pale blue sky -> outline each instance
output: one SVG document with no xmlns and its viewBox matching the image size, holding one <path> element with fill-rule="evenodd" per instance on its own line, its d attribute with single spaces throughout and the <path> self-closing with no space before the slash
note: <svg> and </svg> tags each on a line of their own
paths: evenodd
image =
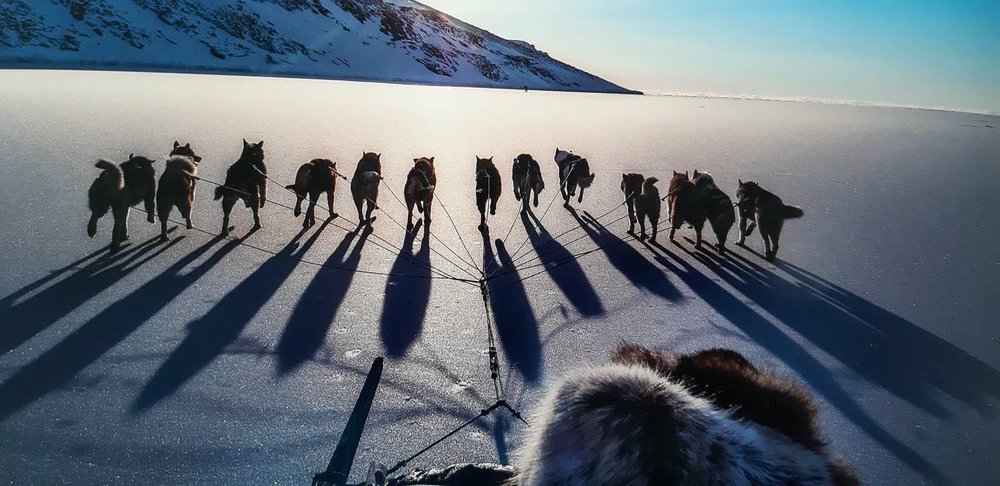
<svg viewBox="0 0 1000 486">
<path fill-rule="evenodd" d="M 646 0 L 507 0 L 503 1 L 429 0 L 423 2 L 504 37 L 529 41 L 553 56 L 630 88 L 653 92 L 707 93 L 777 97 L 803 97 L 1000 112 L 1000 1 L 911 1 L 850 0 L 819 2 L 792 1 Z"/>
</svg>

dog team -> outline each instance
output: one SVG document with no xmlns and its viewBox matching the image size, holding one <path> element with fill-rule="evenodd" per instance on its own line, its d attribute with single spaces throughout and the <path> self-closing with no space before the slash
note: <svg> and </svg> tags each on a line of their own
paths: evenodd
<svg viewBox="0 0 1000 486">
<path fill-rule="evenodd" d="M 662 201 L 667 200 L 671 242 L 676 231 L 686 223 L 695 230 L 696 246 L 701 246 L 703 228 L 707 220 L 716 237 L 718 253 L 724 254 L 728 234 L 739 216 L 739 244 L 743 245 L 747 237 L 759 226 L 767 260 L 775 260 L 778 251 L 780 234 L 785 220 L 803 217 L 803 210 L 794 206 L 785 205 L 780 198 L 755 182 L 739 180 L 735 203 L 717 186 L 710 173 L 694 170 L 692 174 L 674 171 L 666 195 L 662 197 L 656 185 L 659 179 L 635 173 L 623 173 L 620 186 L 629 218 L 628 233 L 634 235 L 637 222 L 640 229 L 639 240 L 646 240 L 648 223 L 650 240 L 655 242 L 659 226 Z M 101 172 L 89 189 L 90 218 L 87 230 L 90 237 L 96 236 L 98 220 L 110 210 L 115 220 L 111 243 L 117 245 L 128 239 L 127 218 L 131 207 L 143 202 L 149 223 L 155 223 L 154 214 L 160 221 L 162 238 L 167 239 L 167 222 L 175 206 L 189 229 L 201 158 L 189 145 L 175 141 L 157 185 L 153 159 L 132 154 L 127 161 L 117 164 L 101 159 L 95 165 Z M 221 234 L 225 236 L 231 232 L 230 213 L 239 200 L 253 213 L 254 229 L 261 228 L 259 209 L 265 205 L 268 179 L 263 146 L 265 142 L 249 143 L 244 139 L 240 157 L 228 168 L 224 184 L 214 190 L 214 200 L 221 200 L 223 215 Z M 307 229 L 315 224 L 315 208 L 321 194 L 325 193 L 330 216 L 335 217 L 333 201 L 337 178 L 348 179 L 337 170 L 337 164 L 327 159 L 314 159 L 298 168 L 294 183 L 284 187 L 296 194 L 295 217 L 302 215 L 301 204 L 308 196 L 309 202 L 302 225 Z M 382 182 L 380 153 L 364 152 L 349 183 L 360 225 L 369 225 L 377 219 L 372 213 L 378 206 L 379 187 Z M 423 215 L 426 230 L 430 224 L 436 181 L 434 157 L 415 158 L 403 189 L 407 211 L 407 230 L 413 230 L 413 208 Z M 595 177 L 586 158 L 557 148 L 553 157 L 558 170 L 560 194 L 567 209 L 574 196 L 582 203 L 585 191 L 593 184 Z M 539 195 L 545 187 L 539 164 L 530 154 L 521 154 L 514 158 L 511 170 L 514 196 L 524 213 L 539 205 Z M 495 215 L 502 188 L 502 177 L 493 159 L 476 156 L 475 197 L 480 216 L 480 230 L 487 228 L 487 213 Z"/>
</svg>

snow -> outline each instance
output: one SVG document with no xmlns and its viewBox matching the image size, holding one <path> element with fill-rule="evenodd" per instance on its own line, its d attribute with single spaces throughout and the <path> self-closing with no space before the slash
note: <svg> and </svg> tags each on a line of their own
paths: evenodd
<svg viewBox="0 0 1000 486">
<path fill-rule="evenodd" d="M 866 484 L 989 484 L 1000 472 L 994 457 L 1000 443 L 1000 335 L 994 319 L 1000 307 L 1000 253 L 994 209 L 1000 205 L 1000 143 L 995 116 L 761 101 L 506 91 L 250 77 L 6 70 L 0 78 L 0 189 L 0 345 L 0 481 L 21 484 L 83 483 L 302 484 L 327 465 L 375 356 L 386 356 L 385 367 L 353 468 L 352 480 L 359 481 L 371 461 L 393 464 L 474 415 L 492 401 L 483 306 L 478 288 L 463 284 L 318 269 L 317 263 L 376 272 L 421 271 L 371 236 L 363 242 L 331 224 L 299 234 L 301 221 L 273 203 L 263 208 L 264 228 L 239 244 L 177 227 L 169 245 L 152 245 L 159 228 L 132 213 L 132 244 L 116 255 L 97 254 L 110 238 L 110 219 L 102 220 L 97 239 L 86 239 L 86 194 L 98 157 L 120 160 L 132 152 L 162 159 L 176 138 L 204 157 L 200 175 L 218 182 L 239 152 L 241 139 L 264 140 L 270 175 L 290 183 L 299 164 L 317 157 L 331 158 L 348 175 L 363 151 L 381 151 L 386 184 L 398 193 L 414 156 L 436 156 L 438 191 L 480 267 L 504 265 L 527 236 L 521 255 L 542 247 L 545 261 L 612 243 L 609 247 L 519 283 L 509 278 L 491 284 L 502 370 L 511 403 L 529 413 L 548 381 L 571 369 L 606 362 L 608 350 L 623 339 L 674 351 L 730 346 L 764 367 L 802 381 L 820 400 L 820 420 L 833 449 L 858 468 Z M 620 204 L 619 173 L 636 171 L 665 180 L 672 169 L 708 168 L 722 188 L 732 194 L 738 178 L 755 179 L 807 213 L 785 227 L 778 264 L 762 261 L 759 236 L 728 258 L 694 250 L 688 240 L 660 248 L 621 242 L 626 222 L 578 230 L 548 247 L 544 238 L 580 226 L 577 217 L 557 204 L 540 218 L 557 185 L 552 153 L 557 145 L 587 156 L 597 176 L 576 216 L 600 214 Z M 536 155 L 548 183 L 537 212 L 544 229 L 527 234 L 507 186 L 487 239 L 479 234 L 473 199 L 475 155 L 494 155 L 507 184 L 511 159 L 522 151 Z M 430 451 L 412 466 L 438 466 L 459 461 L 505 461 L 518 445 L 524 427 L 513 420 L 490 418 Z M 466 254 L 441 207 L 434 207 L 431 247 L 452 259 Z M 199 229 L 218 230 L 220 211 L 207 183 L 199 184 L 194 219 Z M 405 246 L 402 231 L 381 214 L 375 232 L 395 246 Z M 439 269 L 460 272 L 416 238 L 412 252 Z M 337 211 L 355 218 L 345 183 L 337 188 Z M 398 221 L 406 212 L 385 190 L 379 204 Z M 250 214 L 239 206 L 233 219 L 240 237 L 249 229 Z M 271 186 L 273 200 L 290 204 L 292 197 Z"/>
<path fill-rule="evenodd" d="M 0 35 L 0 65 L 22 67 L 78 67 L 193 72 L 224 72 L 372 80 L 447 85 L 627 93 L 624 88 L 560 62 L 520 41 L 508 41 L 413 1 L 321 0 L 297 3 L 324 9 L 292 8 L 296 1 L 236 0 L 215 3 L 198 0 L 115 2 L 100 0 L 88 1 L 79 19 L 71 15 L 69 8 L 56 2 L 15 0 L 0 7 L 0 21 L 19 28 Z M 382 20 L 386 15 L 399 20 L 403 30 L 393 33 Z M 355 4 L 370 16 L 358 18 L 340 5 Z M 476 62 L 493 68 L 480 69 Z"/>
</svg>

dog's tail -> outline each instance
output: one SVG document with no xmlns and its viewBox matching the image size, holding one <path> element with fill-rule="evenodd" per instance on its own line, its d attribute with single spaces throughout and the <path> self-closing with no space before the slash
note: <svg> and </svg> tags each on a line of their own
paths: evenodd
<svg viewBox="0 0 1000 486">
<path fill-rule="evenodd" d="M 104 159 L 101 159 L 96 162 L 95 167 L 104 170 L 118 170 L 118 166 L 112 162 Z"/>
<path fill-rule="evenodd" d="M 782 214 L 785 219 L 793 219 L 800 218 L 804 216 L 804 212 L 801 208 L 794 206 L 784 205 L 782 209 Z"/>
</svg>

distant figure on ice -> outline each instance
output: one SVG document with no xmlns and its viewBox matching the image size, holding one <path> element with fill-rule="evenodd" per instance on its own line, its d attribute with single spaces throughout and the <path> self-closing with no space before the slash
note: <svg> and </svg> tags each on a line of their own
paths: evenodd
<svg viewBox="0 0 1000 486">
<path fill-rule="evenodd" d="M 431 221 L 431 210 L 436 184 L 436 175 L 434 165 L 434 157 L 414 159 L 414 167 L 409 171 L 404 188 L 404 197 L 408 210 L 407 231 L 413 231 L 413 209 L 415 205 L 417 210 L 424 215 L 424 231 L 428 234 Z"/>
<path fill-rule="evenodd" d="M 231 210 L 238 200 L 242 200 L 246 206 L 251 209 L 254 221 L 253 231 L 261 228 L 259 209 L 265 205 L 267 182 L 266 178 L 267 170 L 264 162 L 263 141 L 251 145 L 244 138 L 242 152 L 239 159 L 228 168 L 224 186 L 215 188 L 215 200 L 222 200 L 223 220 L 221 234 L 227 237 L 233 228 L 229 224 Z"/>
<path fill-rule="evenodd" d="M 481 158 L 477 156 L 476 169 L 476 203 L 481 216 L 481 222 L 478 229 L 483 230 L 487 228 L 486 220 L 485 216 L 488 202 L 490 215 L 495 215 L 497 203 L 501 194 L 502 187 L 500 174 L 493 162 L 493 157 L 487 158 Z"/>
<path fill-rule="evenodd" d="M 337 174 L 336 163 L 328 159 L 314 159 L 299 168 L 296 175 L 295 183 L 285 187 L 294 191 L 296 195 L 296 203 L 293 216 L 298 217 L 301 213 L 301 206 L 304 199 L 309 196 L 309 202 L 303 222 L 303 228 L 307 229 L 315 225 L 315 208 L 320 195 L 326 193 L 327 206 L 330 220 L 337 216 L 334 210 L 334 198 Z"/>
<path fill-rule="evenodd" d="M 692 175 L 696 193 L 695 198 L 702 207 L 708 221 L 717 237 L 717 249 L 720 254 L 725 254 L 725 245 L 729 232 L 736 220 L 735 210 L 731 199 L 720 189 L 715 184 L 711 174 L 694 170 Z"/>
<path fill-rule="evenodd" d="M 372 216 L 373 210 L 377 208 L 377 203 L 379 191 L 379 186 L 381 179 L 381 170 L 380 153 L 365 152 L 359 161 L 351 181 L 351 192 L 358 214 L 359 226 L 369 225 L 375 221 L 376 217 Z"/>
<path fill-rule="evenodd" d="M 577 186 L 580 190 L 578 199 L 578 203 L 582 203 L 585 189 L 590 187 L 594 181 L 595 175 L 589 171 L 589 162 L 585 159 L 568 151 L 564 151 L 556 148 L 554 159 L 558 166 L 560 182 L 560 188 L 564 201 L 564 207 L 570 208 L 569 200 L 576 194 Z"/>
<path fill-rule="evenodd" d="M 156 195 L 157 212 L 161 226 L 161 240 L 167 240 L 167 224 L 172 211 L 175 206 L 185 220 L 187 229 L 193 229 L 191 216 L 197 180 L 198 166 L 202 158 L 196 155 L 189 143 L 181 145 L 176 140 L 166 162 L 164 171 L 160 178 Z"/>
<path fill-rule="evenodd" d="M 744 182 L 740 179 L 737 194 L 740 216 L 740 237 L 737 244 L 743 245 L 747 236 L 752 233 L 754 225 L 759 226 L 765 249 L 765 258 L 770 261 L 775 260 L 778 251 L 780 234 L 785 220 L 800 218 L 804 215 L 803 209 L 793 206 L 785 205 L 779 197 L 763 188 L 754 181 Z"/>
<path fill-rule="evenodd" d="M 529 201 L 534 194 L 533 204 L 536 208 L 538 205 L 538 195 L 544 190 L 544 182 L 541 175 L 539 163 L 529 154 L 520 154 L 514 161 L 512 169 L 513 189 L 515 199 L 522 202 L 522 212 L 527 212 L 529 209 Z"/>
<path fill-rule="evenodd" d="M 128 160 L 119 165 L 103 159 L 96 162 L 95 167 L 103 170 L 88 189 L 88 206 L 92 213 L 87 226 L 87 233 L 92 238 L 97 234 L 97 221 L 111 210 L 114 218 L 112 237 L 112 245 L 117 246 L 128 239 L 127 219 L 131 207 L 144 201 L 148 223 L 154 223 L 156 182 L 155 177 L 154 161 L 145 157 L 130 154 Z"/>
</svg>

